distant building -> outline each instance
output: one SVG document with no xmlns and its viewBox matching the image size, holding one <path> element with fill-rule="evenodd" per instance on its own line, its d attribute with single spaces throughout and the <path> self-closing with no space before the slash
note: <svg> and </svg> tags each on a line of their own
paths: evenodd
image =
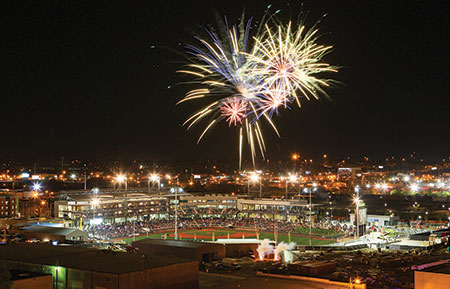
<svg viewBox="0 0 450 289">
<path fill-rule="evenodd" d="M 371 226 L 382 227 L 391 226 L 397 218 L 389 215 L 372 215 L 368 214 L 367 217 L 368 226 L 371 227 Z"/>
<path fill-rule="evenodd" d="M 341 182 L 352 183 L 358 178 L 361 178 L 362 175 L 361 174 L 362 172 L 360 167 L 356 167 L 358 168 L 338 168 L 337 173 L 337 180 Z"/>
<path fill-rule="evenodd" d="M 8 270 L 12 269 L 51 274 L 54 289 L 78 288 L 89 289 L 198 289 L 198 261 L 166 256 L 148 256 L 138 253 L 128 253 L 67 246 L 54 246 L 46 244 L 35 244 L 19 243 L 21 244 L 4 245 L 0 246 L 0 256 L 7 261 Z"/>
<path fill-rule="evenodd" d="M 209 208 L 224 209 L 228 209 L 237 208 L 237 197 L 235 196 L 216 194 L 207 194 L 203 196 L 184 195 L 179 197 L 179 204 L 181 208 Z"/>
<path fill-rule="evenodd" d="M 9 195 L 5 194 L 1 194 L 0 197 L 0 217 L 4 218 L 5 217 L 15 217 L 18 215 L 19 209 L 19 198 L 16 196 Z"/>
<path fill-rule="evenodd" d="M 309 213 L 308 208 L 308 203 L 304 200 L 291 200 L 257 199 L 238 199 L 237 207 L 239 211 L 240 216 L 249 217 L 274 218 L 280 220 L 284 220 L 295 219 L 299 216 L 303 216 Z M 317 206 L 313 203 L 313 210 Z M 312 213 L 315 214 L 314 210 Z"/>
<path fill-rule="evenodd" d="M 71 195 L 68 200 L 58 200 L 54 202 L 54 216 L 57 218 L 63 218 L 69 220 L 73 220 L 77 223 L 87 223 L 95 219 L 100 222 L 107 223 L 119 223 L 128 220 L 134 220 L 140 217 L 158 218 L 167 216 L 167 198 L 155 195 L 149 196 L 145 194 L 135 194 L 129 193 L 126 198 L 123 193 L 115 195 L 113 194 L 100 194 L 96 196 L 89 194 Z M 94 197 L 98 203 L 93 203 Z"/>
</svg>

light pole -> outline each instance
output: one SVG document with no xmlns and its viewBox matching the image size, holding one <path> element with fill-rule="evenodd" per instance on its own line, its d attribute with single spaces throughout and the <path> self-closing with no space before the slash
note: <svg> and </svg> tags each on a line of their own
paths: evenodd
<svg viewBox="0 0 450 289">
<path fill-rule="evenodd" d="M 116 180 L 119 184 L 124 183 L 125 185 L 125 197 L 124 201 L 125 217 L 125 222 L 127 222 L 128 209 L 127 198 L 127 176 L 123 174 L 120 174 L 116 176 Z M 120 189 L 120 186 L 119 187 Z"/>
<path fill-rule="evenodd" d="M 333 214 L 332 215 L 333 211 L 332 202 L 331 201 L 329 202 L 330 208 L 330 222 L 332 222 Z"/>
<path fill-rule="evenodd" d="M 91 202 L 93 206 L 93 220 L 92 222 L 94 226 L 93 233 L 93 238 L 95 242 L 95 228 L 96 222 L 95 224 L 96 214 L 96 207 L 99 202 L 100 201 L 96 198 L 94 198 Z"/>
<path fill-rule="evenodd" d="M 354 202 L 356 207 L 355 212 L 356 229 L 356 238 L 359 238 L 359 207 L 359 203 L 360 201 L 359 196 L 358 196 L 354 198 Z"/>
<path fill-rule="evenodd" d="M 312 212 L 312 189 L 316 190 L 317 184 L 315 183 L 313 183 L 313 185 L 309 190 L 309 243 L 311 247 L 312 245 L 312 222 L 311 218 Z"/>
<path fill-rule="evenodd" d="M 296 162 L 299 158 L 299 155 L 297 153 L 293 153 L 291 157 L 294 163 L 294 172 L 296 172 Z"/>
<path fill-rule="evenodd" d="M 177 232 L 178 231 L 177 229 L 178 215 L 177 210 L 178 212 L 178 201 L 177 197 L 178 187 L 175 187 L 175 222 L 174 235 L 174 239 L 176 240 L 178 239 Z"/>
</svg>

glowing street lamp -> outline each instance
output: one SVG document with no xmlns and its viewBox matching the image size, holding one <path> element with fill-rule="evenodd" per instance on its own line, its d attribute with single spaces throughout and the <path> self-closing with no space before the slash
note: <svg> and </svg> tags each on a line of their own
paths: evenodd
<svg viewBox="0 0 450 289">
<path fill-rule="evenodd" d="M 419 187 L 417 184 L 412 184 L 410 187 L 411 191 L 416 192 L 418 192 L 420 188 Z"/>
<path fill-rule="evenodd" d="M 297 153 L 293 153 L 295 154 L 292 154 L 291 159 L 293 160 L 294 164 L 294 173 L 296 170 L 296 162 L 299 158 L 300 157 Z"/>
</svg>

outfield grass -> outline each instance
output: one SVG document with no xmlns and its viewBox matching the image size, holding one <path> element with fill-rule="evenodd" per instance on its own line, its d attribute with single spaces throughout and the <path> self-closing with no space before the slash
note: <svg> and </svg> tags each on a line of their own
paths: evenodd
<svg viewBox="0 0 450 289">
<path fill-rule="evenodd" d="M 255 232 L 243 230 L 225 229 L 205 229 L 201 230 L 179 230 L 178 233 L 179 239 L 186 240 L 202 240 L 209 241 L 216 240 L 219 238 L 227 239 L 229 234 L 231 239 L 257 239 L 257 234 Z M 290 235 L 285 233 L 278 233 L 277 239 L 278 243 L 282 241 L 287 242 L 294 242 L 298 245 L 309 245 L 309 236 L 301 235 L 294 233 Z M 322 235 L 317 234 L 320 231 L 316 231 L 317 235 L 313 235 L 312 241 L 312 245 L 323 245 L 335 243 L 335 240 L 331 239 L 325 239 L 321 238 Z M 169 232 L 148 234 L 148 238 L 155 239 L 161 239 L 162 235 L 167 235 L 167 239 L 174 239 L 172 230 Z M 266 232 L 259 232 L 259 239 L 266 239 L 275 240 L 274 233 Z M 141 235 L 134 238 L 120 238 L 128 244 L 130 244 L 134 241 L 142 240 L 147 238 L 147 235 Z M 332 234 L 322 234 L 329 236 Z M 309 230 L 307 232 L 309 235 Z"/>
</svg>

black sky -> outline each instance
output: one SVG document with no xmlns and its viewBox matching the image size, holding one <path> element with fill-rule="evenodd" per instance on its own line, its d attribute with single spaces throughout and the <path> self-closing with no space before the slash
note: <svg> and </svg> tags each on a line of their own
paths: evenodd
<svg viewBox="0 0 450 289">
<path fill-rule="evenodd" d="M 46 161 L 53 157 L 107 159 L 191 159 L 200 158 L 233 159 L 237 152 L 236 132 L 225 125 L 206 137 L 200 145 L 194 145 L 201 131 L 199 127 L 188 133 L 180 125 L 196 107 L 192 105 L 174 106 L 183 95 L 185 88 L 173 85 L 182 80 L 174 73 L 183 59 L 171 50 L 183 51 L 183 44 L 192 40 L 192 33 L 197 25 L 215 24 L 214 10 L 235 22 L 245 7 L 247 16 L 261 17 L 268 3 L 273 3 L 273 10 L 281 9 L 280 19 L 286 21 L 300 12 L 299 1 L 80 1 L 4 1 L 0 4 L 2 38 L 0 46 L 1 68 L 0 72 L 1 86 L 0 123 L 2 135 L 0 158 Z M 326 99 L 305 103 L 304 107 L 282 112 L 276 121 L 283 138 L 279 139 L 267 128 L 268 158 L 282 158 L 294 151 L 316 155 L 326 153 L 332 157 L 363 156 L 383 158 L 387 155 L 403 156 L 415 151 L 424 158 L 439 159 L 450 155 L 449 111 L 450 65 L 450 1 L 320 1 L 303 1 L 303 10 L 308 13 L 306 24 L 311 25 L 323 15 L 327 14 L 320 24 L 323 44 L 336 46 L 325 60 L 343 67 L 334 77 L 344 84 L 330 91 L 331 101 Z"/>
</svg>

